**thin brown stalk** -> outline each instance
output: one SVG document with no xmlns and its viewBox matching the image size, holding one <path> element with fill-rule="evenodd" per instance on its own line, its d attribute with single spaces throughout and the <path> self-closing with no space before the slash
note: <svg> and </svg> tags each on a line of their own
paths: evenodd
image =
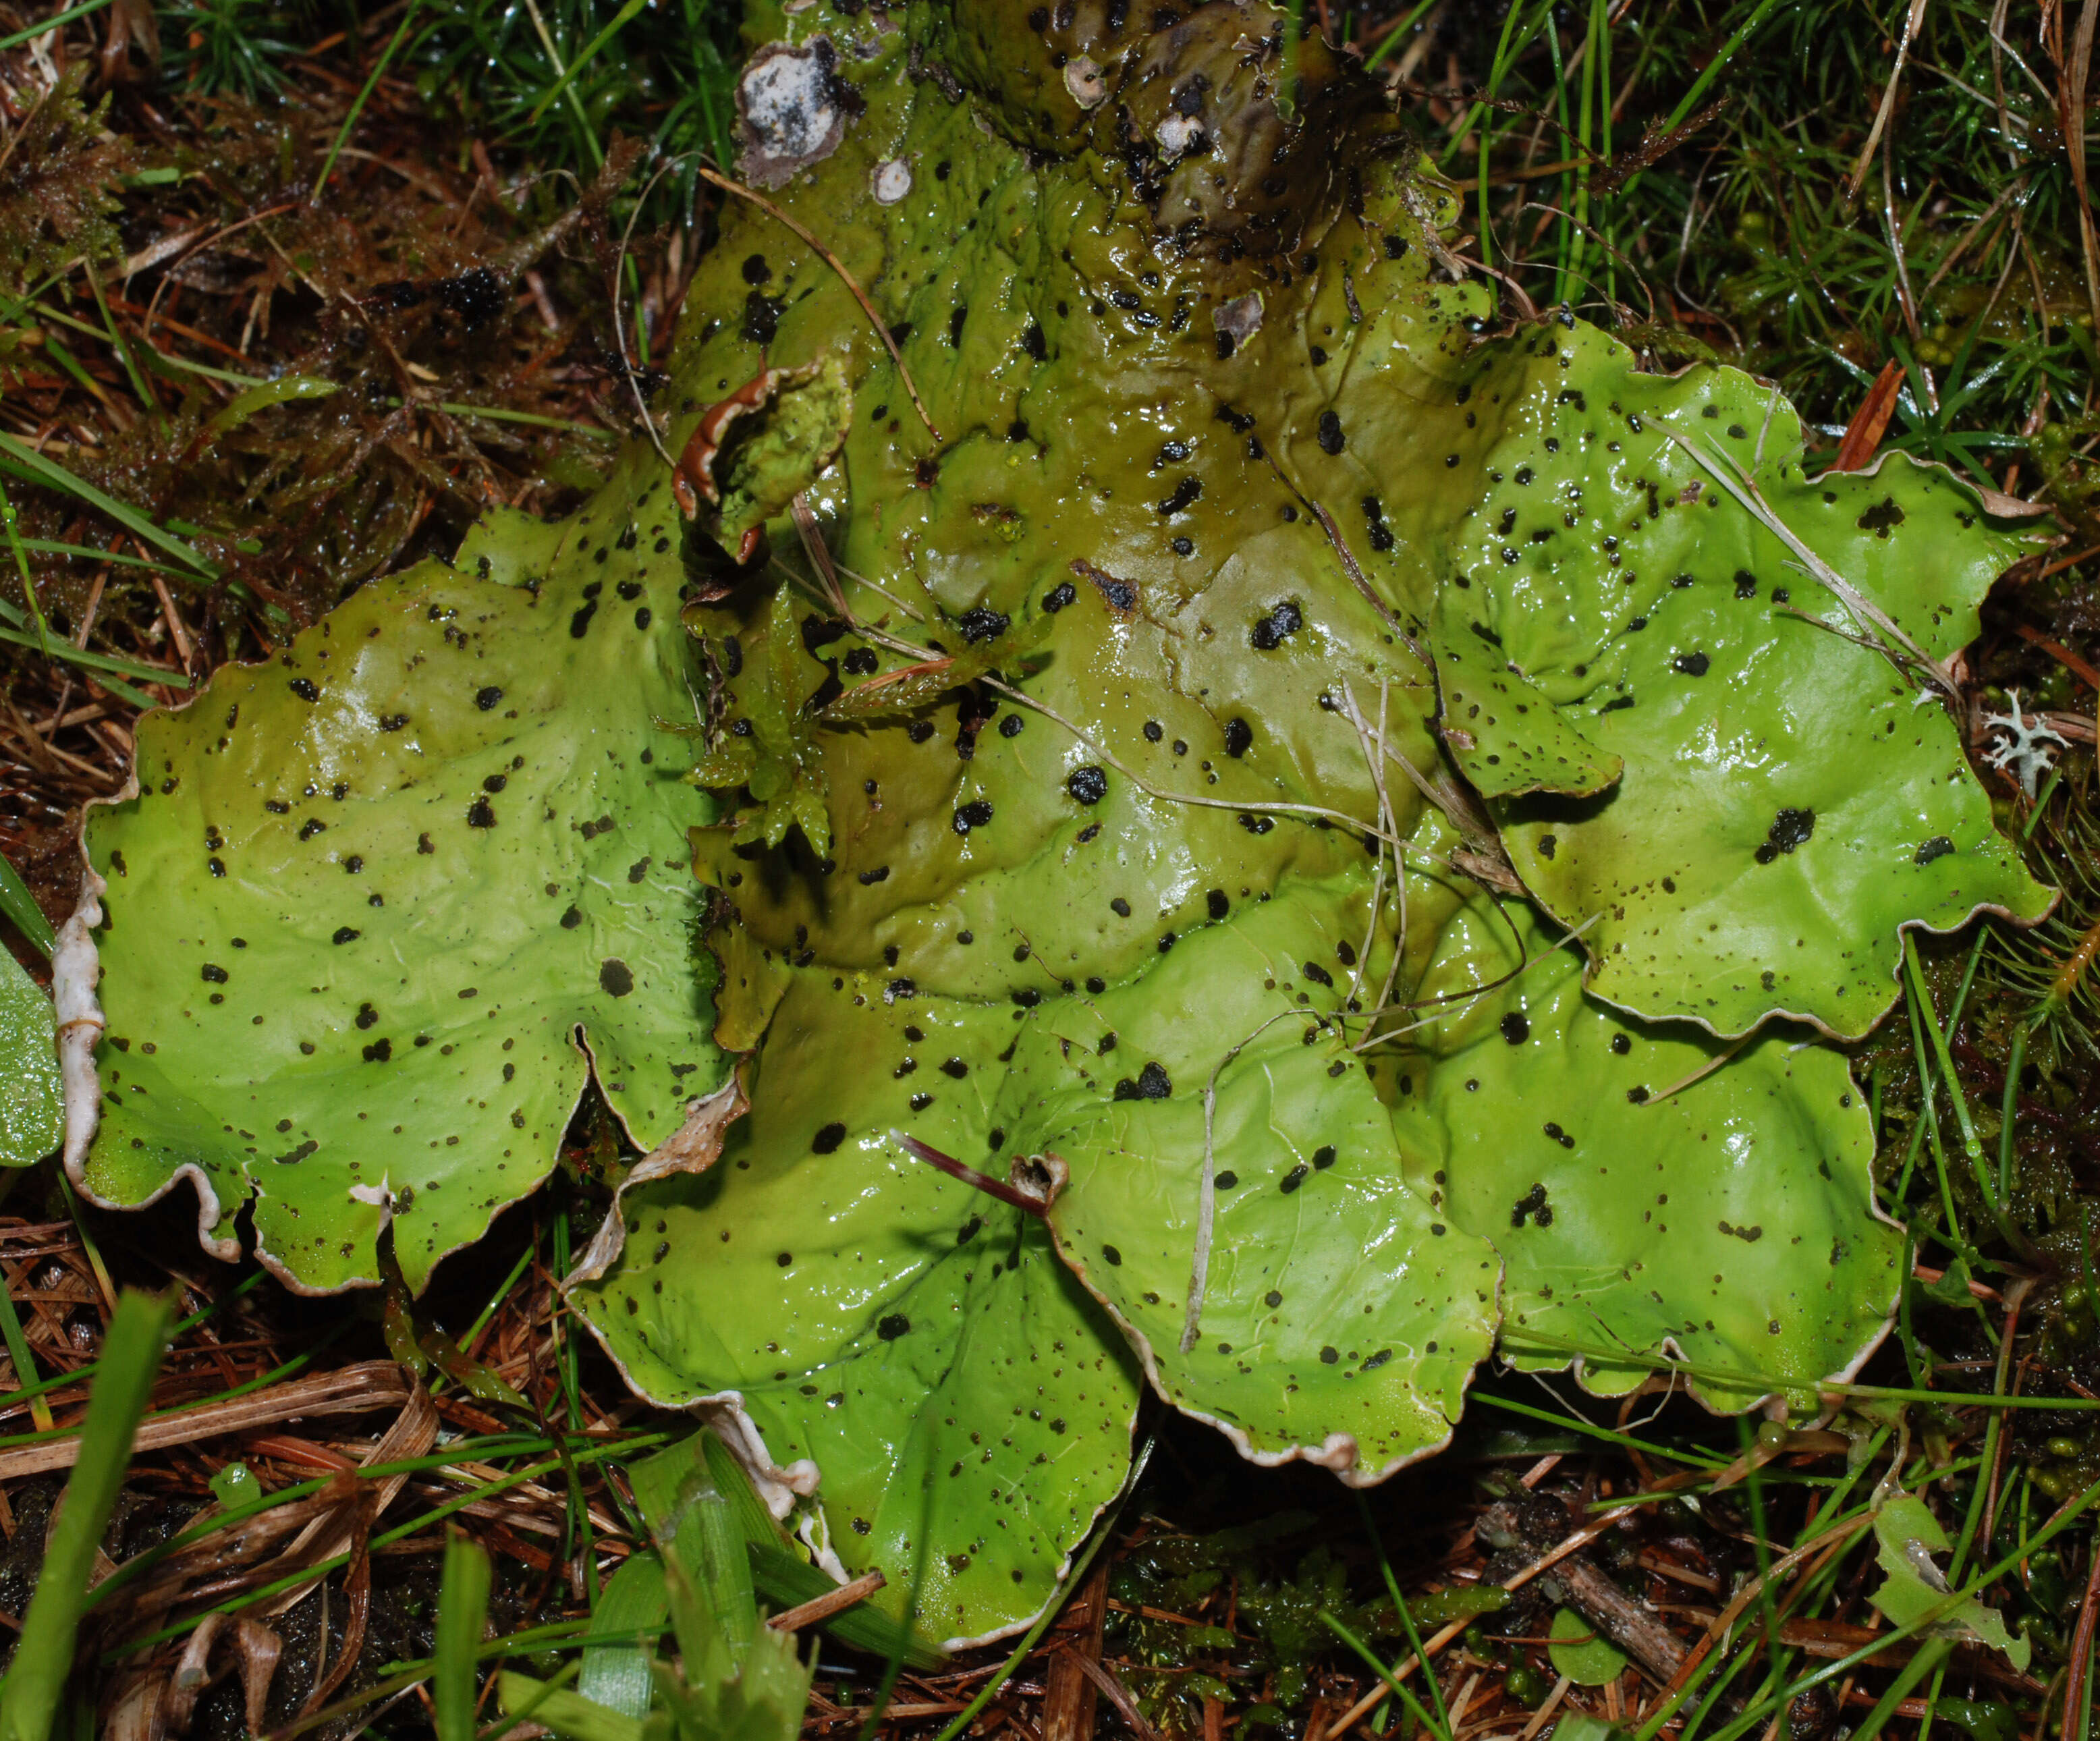
<svg viewBox="0 0 2100 1741">
<path fill-rule="evenodd" d="M 1893 112 L 1899 92 L 1904 69 L 1915 33 L 1922 19 L 1928 0 L 1913 0 L 1908 12 L 1893 68 L 1867 139 L 1848 181 L 1848 197 L 1856 199 Z"/>
<path fill-rule="evenodd" d="M 2084 0 L 2076 29 L 2069 65 L 2062 69 L 2059 90 L 2059 119 L 2076 199 L 2083 266 L 2089 306 L 2100 322 L 2100 235 L 2097 235 L 2089 202 L 2085 134 L 2087 101 L 2096 20 L 2100 18 L 2100 0 Z"/>
<path fill-rule="evenodd" d="M 834 1589 L 768 1619 L 767 1626 L 779 1632 L 791 1633 L 816 1624 L 885 1587 L 886 1580 L 880 1570 L 876 1568 Z"/>
<path fill-rule="evenodd" d="M 355 1364 L 332 1373 L 268 1387 L 251 1395 L 148 1419 L 139 1428 L 135 1446 L 139 1452 L 165 1448 L 301 1418 L 361 1413 L 399 1404 L 408 1395 L 408 1386 L 399 1368 L 390 1360 Z M 80 1456 L 80 1435 L 69 1434 L 0 1453 L 0 1481 L 71 1467 Z"/>
</svg>

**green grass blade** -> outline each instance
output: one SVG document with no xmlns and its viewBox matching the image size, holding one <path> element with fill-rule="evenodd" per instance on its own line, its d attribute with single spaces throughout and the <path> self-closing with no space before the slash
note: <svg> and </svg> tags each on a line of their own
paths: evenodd
<svg viewBox="0 0 2100 1741">
<path fill-rule="evenodd" d="M 663 1562 L 655 1552 L 633 1554 L 607 1583 L 594 1614 L 594 1629 L 623 1636 L 585 1646 L 577 1691 L 588 1699 L 631 1718 L 642 1718 L 650 1711 L 653 1682 L 649 1665 L 668 1623 L 669 1604 Z M 560 1726 L 552 1717 L 539 1719 L 554 1728 Z M 510 1709 L 506 1686 L 505 1709 Z"/>
<path fill-rule="evenodd" d="M 448 1532 L 437 1618 L 432 1696 L 438 1741 L 474 1741 L 476 1726 L 476 1655 L 485 1629 L 492 1579 L 491 1562 L 485 1550 L 456 1530 Z"/>
<path fill-rule="evenodd" d="M 1359 1514 L 1370 1540 L 1387 1589 L 1405 1633 L 1410 1647 L 1418 1661 L 1426 1660 L 1422 1640 L 1383 1546 L 1371 1508 L 1361 1488 L 1354 1493 Z M 1435 1710 L 1435 1721 L 1425 1726 L 1441 1741 L 1448 1741 L 1454 1730 L 1438 1678 L 1433 1673 L 1424 1677 Z"/>
<path fill-rule="evenodd" d="M 28 647 L 95 673 L 99 685 L 141 710 L 161 705 L 157 699 L 121 681 L 121 676 L 133 676 L 178 689 L 192 688 L 192 681 L 183 673 L 86 651 L 60 638 L 42 645 L 35 637 L 0 626 L 0 641 Z"/>
<path fill-rule="evenodd" d="M 263 411 L 287 402 L 309 401 L 329 397 L 341 390 L 340 384 L 313 377 L 292 376 L 248 388 L 215 413 L 205 426 L 205 435 L 213 438 L 236 428 Z"/>
<path fill-rule="evenodd" d="M 32 553 L 78 558 L 96 563 L 107 563 L 177 575 L 182 571 L 148 558 L 133 554 L 56 540 L 24 538 L 22 541 L 23 548 Z"/>
<path fill-rule="evenodd" d="M 499 1695 L 505 1714 L 538 1723 L 567 1741 L 641 1741 L 644 1726 L 635 1717 L 611 1708 L 585 1695 L 509 1671 L 501 1673 Z"/>
<path fill-rule="evenodd" d="M 24 595 L 37 632 L 37 646 L 48 654 L 50 649 L 50 629 L 28 565 L 27 556 L 19 531 L 16 510 L 4 489 L 0 487 L 0 530 L 3 530 L 18 575 Z"/>
<path fill-rule="evenodd" d="M 10 435 L 0 432 L 0 469 L 72 497 L 106 515 L 143 540 L 178 559 L 187 571 L 185 578 L 217 579 L 218 571 L 215 566 L 182 539 L 157 526 L 149 518 L 117 500 Z"/>
<path fill-rule="evenodd" d="M 421 0 L 411 0 L 397 29 L 345 117 L 314 185 L 315 200 L 324 192 L 340 152 L 349 140 L 363 110 L 387 68 L 404 43 L 419 8 Z"/>
<path fill-rule="evenodd" d="M 1471 1399 L 1476 1403 L 1555 1426 L 1599 1441 L 1649 1456 L 1718 1470 L 1726 1467 L 1730 1459 L 1698 1448 L 1663 1446 L 1632 1435 L 1597 1426 L 1572 1410 L 1564 1413 L 1546 1410 L 1481 1391 Z"/>
<path fill-rule="evenodd" d="M 0 855 L 0 913 L 48 959 L 55 949 L 55 934 L 15 868 Z"/>
<path fill-rule="evenodd" d="M 1388 53 L 1406 37 L 1423 15 L 1435 3 L 1435 0 L 1418 0 L 1416 3 L 1405 15 L 1388 29 L 1379 46 L 1364 62 L 1364 70 L 1367 73 L 1375 70 Z"/>
<path fill-rule="evenodd" d="M 682 1485 L 700 1470 L 726 1501 L 748 1549 L 754 1589 L 777 1611 L 799 1605 L 836 1589 L 836 1580 L 810 1562 L 759 1498 L 734 1454 L 717 1435 L 704 1430 L 655 1457 L 629 1465 L 627 1470 L 638 1508 L 652 1532 L 668 1529 L 678 1511 Z M 933 1637 L 875 1606 L 862 1604 L 841 1611 L 822 1623 L 826 1634 L 872 1655 L 886 1658 L 902 1646 L 907 1666 L 920 1671 L 937 1665 L 944 1659 Z"/>
<path fill-rule="evenodd" d="M 1942 1033 L 1932 1012 L 1930 994 L 1925 984 L 1914 934 L 1906 933 L 1906 972 L 1925 1017 L 1924 1026 L 1932 1041 L 1943 1081 L 1950 1094 L 1964 1148 L 1977 1187 L 1988 1214 L 2001 1235 L 2014 1251 L 2025 1254 L 2031 1250 L 2027 1241 L 2010 1218 L 1998 1195 L 1962 1091 L 1952 1066 L 1947 1034 Z"/>
<path fill-rule="evenodd" d="M 617 14 L 593 37 L 561 75 L 558 82 L 540 99 L 526 118 L 527 126 L 537 123 L 549 106 L 566 93 L 573 81 L 611 40 L 644 8 L 649 0 L 628 0 Z"/>
<path fill-rule="evenodd" d="M 0 1328 L 18 1384 L 33 1385 L 38 1382 L 37 1371 L 9 1289 L 0 1280 Z M 29 1407 L 39 1434 L 52 1432 L 55 1424 L 48 1403 L 41 1393 L 31 1396 Z"/>
<path fill-rule="evenodd" d="M 0 37 L 0 51 L 14 48 L 36 37 L 59 29 L 98 11 L 110 3 L 110 0 L 85 0 L 85 3 L 70 8 L 50 19 Z"/>
<path fill-rule="evenodd" d="M 1449 1741 L 1449 1730 L 1439 1726 L 1435 1719 L 1425 1710 L 1411 1690 L 1392 1673 L 1369 1647 L 1328 1610 L 1322 1607 L 1317 1615 L 1321 1621 L 1364 1660 L 1401 1701 L 1418 1724 L 1438 1741 Z"/>
<path fill-rule="evenodd" d="M 129 1291 L 121 1297 L 109 1329 L 85 1421 L 82 1454 L 66 1488 L 11 1668 L 0 1687 L 0 1741 L 48 1741 L 67 1682 L 96 1552 L 122 1484 L 137 1427 L 165 1350 L 172 1304 L 162 1298 Z"/>
</svg>

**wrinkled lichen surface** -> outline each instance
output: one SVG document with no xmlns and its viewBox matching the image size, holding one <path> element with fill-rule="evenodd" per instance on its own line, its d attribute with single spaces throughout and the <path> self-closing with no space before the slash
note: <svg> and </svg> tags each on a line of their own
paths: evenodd
<svg viewBox="0 0 2100 1741">
<path fill-rule="evenodd" d="M 675 364 L 666 456 L 638 447 L 585 514 L 561 529 L 492 524 L 459 558 L 368 590 L 285 651 L 141 731 L 139 794 L 90 831 L 108 893 L 104 1128 L 79 1176 L 104 1201 L 143 1201 L 188 1169 L 217 1241 L 245 1197 L 272 1263 L 305 1288 L 368 1280 L 385 1224 L 412 1281 L 545 1175 L 587 1064 L 641 1147 L 671 1140 L 690 1102 L 717 1097 L 624 1192 L 570 1297 L 646 1395 L 739 1411 L 831 1565 L 880 1568 L 943 1636 L 981 1637 L 1026 1619 L 1123 1474 L 1145 1385 L 1266 1462 L 1306 1457 L 1366 1483 L 1440 1445 L 1490 1347 L 1617 1392 L 1672 1357 L 1717 1407 L 1807 1392 L 1872 1347 L 1895 1296 L 1902 1237 L 1873 1210 L 1868 1116 L 1838 1050 L 1892 1004 L 1901 928 L 2046 910 L 1967 769 L 1938 675 L 2020 540 L 1952 476 L 1892 456 L 1871 474 L 1806 476 L 1796 417 L 1771 390 L 1726 368 L 1643 376 L 1609 337 L 1564 315 L 1498 335 L 1438 234 L 1450 207 L 1376 92 L 1254 4 L 1134 16 L 1121 4 L 753 9 L 763 77 L 743 114 L 752 167 L 872 301 L 903 369 L 840 273 L 770 214 L 737 205 L 694 284 Z M 907 1151 L 906 1135 L 1030 1201 L 1000 1201 Z"/>
</svg>

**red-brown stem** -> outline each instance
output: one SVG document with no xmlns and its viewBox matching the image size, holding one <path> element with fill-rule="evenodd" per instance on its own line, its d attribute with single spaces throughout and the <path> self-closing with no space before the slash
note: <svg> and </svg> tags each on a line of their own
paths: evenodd
<svg viewBox="0 0 2100 1741">
<path fill-rule="evenodd" d="M 970 1186 L 1039 1219 L 1044 1216 L 1044 1204 L 1009 1184 L 984 1174 L 914 1138 L 899 1134 L 903 1147 L 915 1157 Z"/>
</svg>

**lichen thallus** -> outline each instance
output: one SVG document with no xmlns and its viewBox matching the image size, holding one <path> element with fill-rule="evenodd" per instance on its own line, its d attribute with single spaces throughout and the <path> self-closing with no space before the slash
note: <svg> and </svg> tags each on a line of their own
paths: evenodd
<svg viewBox="0 0 2100 1741">
<path fill-rule="evenodd" d="M 1546 950 L 1526 954 L 1520 935 L 1501 907 L 1502 895 L 1522 893 L 1490 824 L 1467 792 L 1444 774 L 1427 774 L 1392 744 L 1387 731 L 1391 679 L 1381 679 L 1378 724 L 1370 725 L 1345 678 L 1335 707 L 1357 733 L 1378 806 L 1375 821 L 1319 804 L 1282 802 L 1258 805 L 1264 814 L 1295 815 L 1344 827 L 1378 855 L 1365 945 L 1357 954 L 1347 998 L 1327 1019 L 1345 1034 L 1353 1021 L 1362 1025 L 1352 1047 L 1359 1053 L 1416 1030 L 1423 1023 L 1381 1030 L 1377 1024 L 1392 1012 L 1462 1006 L 1502 988 L 1588 930 L 1599 915 L 1583 920 Z M 1484 889 L 1518 947 L 1519 966 L 1477 985 L 1420 1000 L 1392 999 L 1402 963 L 1408 911 L 1402 857 L 1411 859 L 1420 872 L 1458 875 Z M 848 601 L 841 578 L 866 587 L 922 624 L 926 619 L 888 589 L 835 562 L 805 497 L 797 495 L 790 508 L 813 575 L 774 556 L 770 561 L 782 579 L 841 619 L 849 632 L 909 659 L 919 668 L 935 672 L 954 657 L 939 648 L 902 638 L 858 615 Z M 1173 790 L 1149 779 L 1079 725 L 993 669 L 977 679 L 986 688 L 1059 725 L 1092 756 L 1161 802 L 1240 812 L 1250 808 L 1246 801 Z M 1423 852 L 1401 836 L 1386 782 L 1385 761 L 1396 765 L 1458 835 L 1462 844 L 1444 856 Z M 1396 937 L 1379 996 L 1368 1011 L 1360 1008 L 1363 977 L 1381 924 L 1388 859 L 1392 863 Z M 708 734 L 704 713 L 697 707 L 695 724 L 658 721 L 660 728 L 687 737 Z M 1354 568 L 1330 518 L 1313 505 L 1347 567 Z M 855 687 L 863 692 L 892 679 L 889 672 Z M 1226 1062 L 1255 1037 L 1251 1034 L 1233 1046 Z M 1429 658 L 1408 637 L 1426 668 Z M 1372 596 L 1359 571 L 1357 584 Z"/>
<path fill-rule="evenodd" d="M 1356 732 L 1376 804 L 1372 820 L 1318 804 L 1280 802 L 1261 809 L 1344 826 L 1377 856 L 1365 932 L 1341 1005 L 1326 1017 L 1358 1053 L 1399 1041 L 1430 1022 L 1507 985 L 1587 931 L 1595 916 L 1573 928 L 1546 950 L 1525 953 L 1521 936 L 1502 908 L 1502 897 L 1519 888 L 1491 825 L 1467 792 L 1441 770 L 1427 774 L 1392 743 L 1389 734 L 1392 681 L 1381 679 L 1375 721 L 1367 717 L 1351 684 L 1342 681 L 1335 707 Z M 1412 1000 L 1393 997 L 1404 962 L 1408 914 L 1406 870 L 1458 877 L 1483 888 L 1518 950 L 1519 963 L 1505 972 L 1459 990 Z M 953 659 L 942 649 L 897 636 L 854 611 L 845 582 L 862 586 L 917 623 L 928 619 L 889 588 L 836 562 L 807 500 L 798 495 L 791 508 L 810 573 L 774 556 L 779 576 L 844 621 L 849 631 L 929 671 Z M 1218 1081 L 1224 1069 L 1288 1011 L 1273 1015 L 1220 1051 L 1209 1073 L 1204 1094 L 1204 1146 L 1180 1347 L 1186 1353 L 1198 1337 L 1207 1291 L 1216 1212 L 1215 1118 Z M 1092 756 L 1161 802 L 1240 811 L 1245 801 L 1176 791 L 1146 778 L 1107 744 L 998 671 L 987 671 L 977 680 L 999 695 L 1059 725 Z M 899 1130 L 890 1134 L 907 1154 L 1039 1220 L 1046 1218 L 1057 1189 L 1054 1173 L 999 1179 Z M 1450 827 L 1461 843 L 1444 856 L 1423 852 L 1402 835 L 1388 782 L 1387 764 L 1398 767 Z M 1368 1010 L 1361 1008 L 1363 990 L 1387 910 L 1389 874 L 1394 937 L 1379 991 Z M 1352 562 L 1330 516 L 1308 502 L 1358 587 L 1392 619 Z M 1388 1017 L 1435 1011 L 1397 1026 L 1380 1026 Z M 1408 641 L 1427 668 L 1430 662 L 1410 635 Z M 677 726 L 682 732 L 704 732 L 704 726 Z"/>
</svg>

